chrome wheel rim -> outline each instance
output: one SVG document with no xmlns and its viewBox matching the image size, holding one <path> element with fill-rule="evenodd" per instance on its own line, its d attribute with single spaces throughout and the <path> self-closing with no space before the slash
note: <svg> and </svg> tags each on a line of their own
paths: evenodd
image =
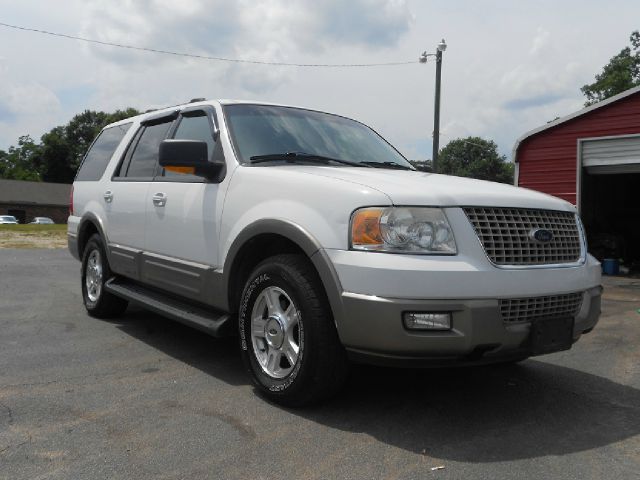
<svg viewBox="0 0 640 480">
<path fill-rule="evenodd" d="M 102 269 L 101 256 L 98 250 L 91 251 L 87 260 L 85 275 L 85 283 L 87 295 L 91 302 L 96 302 L 100 297 L 102 286 Z"/>
<path fill-rule="evenodd" d="M 251 335 L 254 355 L 259 365 L 266 374 L 273 378 L 280 379 L 289 375 L 299 361 L 302 347 L 302 325 L 300 321 L 300 314 L 295 305 L 287 293 L 279 287 L 269 286 L 258 294 L 252 310 L 251 319 Z"/>
</svg>

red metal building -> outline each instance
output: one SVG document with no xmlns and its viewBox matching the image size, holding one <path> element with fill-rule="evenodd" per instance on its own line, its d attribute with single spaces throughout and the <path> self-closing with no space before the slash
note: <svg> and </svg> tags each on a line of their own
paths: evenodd
<svg viewBox="0 0 640 480">
<path fill-rule="evenodd" d="M 518 139 L 514 147 L 513 156 L 516 166 L 516 185 L 544 192 L 564 199 L 577 206 L 589 234 L 590 244 L 597 256 L 615 256 L 623 258 L 627 262 L 640 261 L 640 87 L 636 87 L 601 102 L 532 130 Z"/>
</svg>

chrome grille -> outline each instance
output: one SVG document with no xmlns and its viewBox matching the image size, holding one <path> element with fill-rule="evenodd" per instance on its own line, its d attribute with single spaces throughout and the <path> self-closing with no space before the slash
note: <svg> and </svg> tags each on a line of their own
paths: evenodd
<svg viewBox="0 0 640 480">
<path fill-rule="evenodd" d="M 548 210 L 486 207 L 465 207 L 464 210 L 490 260 L 496 265 L 538 265 L 572 263 L 577 262 L 581 256 L 581 242 L 579 230 L 574 213 Z M 536 229 L 545 229 L 553 234 L 552 240 L 546 243 L 540 243 L 531 238 L 531 232 Z"/>
<path fill-rule="evenodd" d="M 583 296 L 582 292 L 559 295 L 499 300 L 500 311 L 504 322 L 509 323 L 530 322 L 534 319 L 539 318 L 548 318 L 575 317 L 578 313 L 582 303 Z"/>
</svg>

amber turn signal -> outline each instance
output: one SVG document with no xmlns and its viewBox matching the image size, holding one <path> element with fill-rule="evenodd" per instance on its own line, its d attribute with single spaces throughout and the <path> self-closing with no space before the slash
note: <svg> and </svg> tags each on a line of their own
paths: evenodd
<svg viewBox="0 0 640 480">
<path fill-rule="evenodd" d="M 181 174 L 195 174 L 195 169 L 194 167 L 174 166 L 164 166 L 165 170 Z"/>
<path fill-rule="evenodd" d="M 367 208 L 358 210 L 354 213 L 351 226 L 352 238 L 352 245 L 371 246 L 382 245 L 383 241 L 380 229 L 380 220 L 383 210 L 379 208 Z"/>
</svg>

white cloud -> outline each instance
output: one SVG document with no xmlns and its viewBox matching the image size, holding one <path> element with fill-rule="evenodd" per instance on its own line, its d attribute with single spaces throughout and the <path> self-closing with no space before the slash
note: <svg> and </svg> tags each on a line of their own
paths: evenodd
<svg viewBox="0 0 640 480">
<path fill-rule="evenodd" d="M 554 47 L 552 33 L 539 27 L 535 36 L 532 41 L 528 56 L 524 57 L 522 62 L 505 72 L 500 79 L 500 88 L 506 100 L 502 104 L 508 109 L 521 109 L 541 107 L 558 101 L 570 96 L 576 92 L 576 85 L 585 74 L 579 63 L 574 61 L 566 62 L 566 55 Z"/>
<path fill-rule="evenodd" d="M 538 27 L 536 36 L 534 38 L 531 47 L 529 51 L 530 55 L 536 55 L 540 52 L 549 44 L 550 36 L 550 32 L 541 27 Z"/>
<path fill-rule="evenodd" d="M 187 0 L 179 2 L 167 0 L 68 0 L 53 7 L 41 0 L 25 0 L 8 4 L 2 9 L 5 22 L 113 42 L 207 55 L 260 60 L 309 63 L 368 63 L 413 60 L 424 50 L 432 51 L 443 36 L 449 44 L 443 63 L 442 145 L 456 136 L 476 135 L 497 141 L 503 153 L 509 153 L 515 139 L 527 130 L 580 107 L 583 101 L 578 87 L 590 81 L 608 59 L 626 45 L 640 13 L 640 3 L 619 4 L 614 15 L 605 4 L 594 2 L 542 0 L 534 6 L 491 1 L 430 2 L 395 0 Z M 183 102 L 193 97 L 254 99 L 309 106 L 355 117 L 371 125 L 413 158 L 430 157 L 433 110 L 434 64 L 362 69 L 303 69 L 237 64 L 196 60 L 88 44 L 0 28 L 0 149 L 14 143 L 19 135 L 28 133 L 37 138 L 50 127 L 64 123 L 84 108 L 110 110 L 131 106 L 144 109 Z"/>
<path fill-rule="evenodd" d="M 81 30 L 82 36 L 102 41 L 196 54 L 272 62 L 294 62 L 311 54 L 325 53 L 332 57 L 337 49 L 343 50 L 354 46 L 371 50 L 393 47 L 401 36 L 408 31 L 412 18 L 404 0 L 356 0 L 346 3 L 336 0 L 304 0 L 294 1 L 278 0 L 230 2 L 226 0 L 174 2 L 164 0 L 128 1 L 117 4 L 111 1 L 95 0 L 88 4 Z M 291 81 L 296 74 L 292 69 L 272 68 L 242 64 L 217 64 L 214 68 L 201 62 L 203 74 L 226 74 L 222 83 L 231 83 L 250 94 L 263 94 Z M 149 68 L 174 70 L 177 63 L 187 65 L 188 60 L 136 51 L 95 45 L 88 45 L 89 53 L 114 64 L 131 69 L 130 75 Z"/>
<path fill-rule="evenodd" d="M 55 94 L 44 86 L 36 82 L 27 82 L 20 84 L 16 84 L 5 79 L 0 79 L 0 130 L 11 139 L 13 144 L 20 135 L 29 134 L 36 139 L 49 128 L 61 110 L 61 106 Z M 7 147 L 6 146 L 0 145 L 0 148 Z M 29 128 L 25 129 L 26 124 Z"/>
<path fill-rule="evenodd" d="M 13 84 L 4 85 L 0 90 L 2 92 L 0 97 L 5 105 L 14 113 L 31 112 L 41 114 L 54 113 L 60 108 L 60 104 L 56 96 L 52 91 L 41 85 L 35 82 L 30 82 L 17 85 Z"/>
<path fill-rule="evenodd" d="M 127 1 L 118 3 L 102 0 L 92 0 L 86 8 L 81 35 L 103 41 L 143 46 L 168 50 L 262 60 L 264 54 L 277 52 L 276 58 L 283 59 L 293 54 L 301 54 L 357 45 L 367 48 L 390 48 L 397 44 L 398 39 L 409 30 L 412 17 L 404 0 L 354 0 L 347 2 L 336 0 L 266 0 L 262 1 L 246 0 L 231 2 L 224 0 L 194 0 L 175 2 L 164 0 Z M 144 57 L 136 52 L 92 46 L 95 54 L 118 59 Z"/>
</svg>

